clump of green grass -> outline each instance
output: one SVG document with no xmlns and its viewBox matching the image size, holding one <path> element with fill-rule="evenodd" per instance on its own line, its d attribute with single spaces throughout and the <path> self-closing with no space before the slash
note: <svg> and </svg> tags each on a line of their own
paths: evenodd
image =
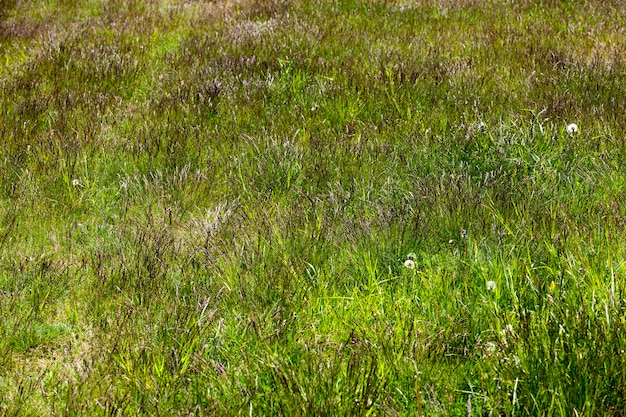
<svg viewBox="0 0 626 417">
<path fill-rule="evenodd" d="M 0 411 L 8 415 L 496 415 L 621 415 L 625 406 L 623 271 L 626 247 L 621 240 L 625 227 L 624 70 L 619 47 L 624 41 L 619 3 L 603 2 L 338 1 L 147 2 L 123 1 L 3 2 L 0 13 L 0 112 L 0 316 Z"/>
</svg>

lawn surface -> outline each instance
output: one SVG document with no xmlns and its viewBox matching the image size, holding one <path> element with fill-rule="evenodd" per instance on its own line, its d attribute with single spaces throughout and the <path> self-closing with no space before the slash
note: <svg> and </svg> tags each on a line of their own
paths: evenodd
<svg viewBox="0 0 626 417">
<path fill-rule="evenodd" d="M 626 76 L 626 7 L 622 1 L 390 0 L 143 0 L 0 0 L 0 414 L 15 416 L 169 416 L 210 415 L 567 416 L 624 415 L 626 410 Z"/>
</svg>

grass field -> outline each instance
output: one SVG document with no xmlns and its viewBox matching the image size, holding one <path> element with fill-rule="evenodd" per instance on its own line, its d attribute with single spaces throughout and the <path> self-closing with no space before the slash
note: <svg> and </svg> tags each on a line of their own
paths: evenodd
<svg viewBox="0 0 626 417">
<path fill-rule="evenodd" d="M 0 416 L 370 415 L 409 416 L 618 416 L 626 414 L 626 10 L 624 1 L 438 0 L 0 0 Z"/>
</svg>

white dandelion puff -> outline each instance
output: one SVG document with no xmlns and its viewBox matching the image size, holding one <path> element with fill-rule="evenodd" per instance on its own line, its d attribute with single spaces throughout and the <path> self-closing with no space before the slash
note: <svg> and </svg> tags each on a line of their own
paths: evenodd
<svg viewBox="0 0 626 417">
<path fill-rule="evenodd" d="M 496 282 L 491 280 L 486 282 L 486 287 L 488 291 L 493 291 L 496 287 Z"/>
<path fill-rule="evenodd" d="M 417 259 L 417 255 L 414 253 L 412 252 L 407 255 L 407 259 L 410 260 L 416 261 Z"/>
<path fill-rule="evenodd" d="M 576 133 L 578 132 L 578 128 L 577 124 L 573 123 L 569 124 L 568 124 L 566 128 L 567 133 L 570 134 Z"/>
<path fill-rule="evenodd" d="M 79 179 L 73 179 L 72 181 L 72 185 L 75 187 L 79 186 L 81 183 Z"/>
<path fill-rule="evenodd" d="M 514 329 L 512 325 L 511 324 L 507 324 L 500 332 L 501 335 L 513 334 L 514 333 Z"/>
<path fill-rule="evenodd" d="M 406 260 L 405 260 L 403 265 L 408 269 L 415 269 L 415 263 L 412 259 L 408 259 Z"/>
</svg>

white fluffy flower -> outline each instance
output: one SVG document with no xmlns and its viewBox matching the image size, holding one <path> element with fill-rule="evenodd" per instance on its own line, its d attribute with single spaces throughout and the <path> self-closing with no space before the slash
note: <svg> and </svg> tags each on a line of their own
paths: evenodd
<svg viewBox="0 0 626 417">
<path fill-rule="evenodd" d="M 73 179 L 72 181 L 72 185 L 75 187 L 79 186 L 81 183 L 79 179 Z"/>
<path fill-rule="evenodd" d="M 416 254 L 412 252 L 407 255 L 407 259 L 415 261 L 417 260 L 417 256 Z"/>
<path fill-rule="evenodd" d="M 572 134 L 578 132 L 578 128 L 577 124 L 573 123 L 569 124 L 568 124 L 566 128 L 567 133 Z"/>
<path fill-rule="evenodd" d="M 496 282 L 491 280 L 486 282 L 486 287 L 488 291 L 493 291 L 496 287 Z"/>
<path fill-rule="evenodd" d="M 415 269 L 415 263 L 412 259 L 408 259 L 404 261 L 404 267 L 408 268 L 409 269 Z"/>
<path fill-rule="evenodd" d="M 500 332 L 501 335 L 513 334 L 514 333 L 514 329 L 512 325 L 511 324 L 507 324 Z"/>
</svg>

